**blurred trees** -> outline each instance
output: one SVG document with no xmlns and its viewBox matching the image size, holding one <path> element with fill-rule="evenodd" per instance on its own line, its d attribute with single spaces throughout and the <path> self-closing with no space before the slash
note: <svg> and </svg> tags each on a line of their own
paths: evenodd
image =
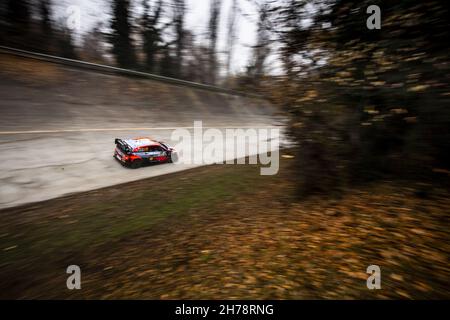
<svg viewBox="0 0 450 320">
<path fill-rule="evenodd" d="M 57 50 L 55 50 L 55 54 L 66 58 L 75 59 L 77 58 L 77 54 L 75 50 L 75 48 L 73 44 L 73 38 L 72 33 L 70 29 L 66 27 L 60 27 L 58 30 L 58 35 L 59 36 L 54 39 L 53 40 L 56 46 Z"/>
<path fill-rule="evenodd" d="M 145 68 L 143 68 L 149 72 L 154 72 L 155 68 L 155 56 L 160 48 L 161 38 L 161 31 L 159 27 L 159 21 L 161 17 L 163 0 L 160 0 L 155 4 L 154 9 L 150 7 L 148 0 L 143 0 L 143 6 L 144 10 L 142 20 L 142 27 L 143 49 L 145 56 Z"/>
<path fill-rule="evenodd" d="M 183 50 L 185 39 L 184 21 L 185 11 L 185 5 L 184 0 L 174 0 L 174 17 L 175 39 L 175 73 L 178 77 L 183 78 L 182 72 L 183 60 Z"/>
<path fill-rule="evenodd" d="M 211 15 L 208 27 L 209 46 L 206 51 L 204 45 L 196 43 L 194 34 L 185 29 L 185 23 L 186 5 L 185 0 L 171 0 L 165 2 L 161 0 L 143 0 L 141 3 L 143 10 L 142 16 L 138 19 L 132 20 L 131 9 L 128 1 L 113 1 L 113 16 L 111 22 L 112 30 L 108 38 L 113 47 L 112 52 L 118 64 L 123 67 L 132 68 L 171 77 L 213 84 L 215 82 L 219 71 L 216 53 L 217 32 L 221 1 L 215 1 L 211 10 Z M 125 16 L 130 17 L 125 20 Z M 136 28 L 140 32 L 135 32 Z"/>
<path fill-rule="evenodd" d="M 31 18 L 31 14 L 30 5 L 27 0 L 8 0 L 7 5 L 6 20 L 8 24 L 8 36 L 13 38 L 22 37 L 27 37 L 30 30 Z"/>
<path fill-rule="evenodd" d="M 76 54 L 71 31 L 64 25 L 54 23 L 51 18 L 51 12 L 52 2 L 49 0 L 7 0 L 1 8 L 2 22 L 0 33 L 0 44 L 16 48 L 41 52 L 57 55 L 70 58 L 75 58 Z"/>
<path fill-rule="evenodd" d="M 31 13 L 30 3 L 26 0 L 7 0 L 3 5 L 2 11 L 3 15 L 2 19 L 3 23 L 1 31 L 1 43 L 8 45 L 16 45 L 21 48 L 25 48 L 29 46 L 30 37 Z"/>
<path fill-rule="evenodd" d="M 230 88 L 237 90 L 244 91 L 266 95 L 273 84 L 273 80 L 266 67 L 268 57 L 271 53 L 271 46 L 275 41 L 272 36 L 273 32 L 270 19 L 270 16 L 275 9 L 272 6 L 274 1 L 268 0 L 255 0 L 252 1 L 257 13 L 256 28 L 256 39 L 255 44 L 251 48 L 250 58 L 244 72 L 242 72 L 232 77 L 228 77 L 228 83 Z M 269 81 L 264 81 L 266 79 Z"/>
<path fill-rule="evenodd" d="M 253 56 L 250 64 L 247 71 L 248 75 L 252 80 L 254 86 L 259 87 L 262 76 L 265 74 L 265 63 L 268 56 L 270 52 L 270 36 L 269 17 L 269 13 L 270 7 L 268 2 L 257 2 L 258 17 L 257 28 L 256 40 L 256 44 L 253 48 Z"/>
<path fill-rule="evenodd" d="M 136 66 L 136 58 L 134 46 L 131 37 L 132 28 L 129 20 L 130 10 L 130 4 L 129 0 L 113 0 L 112 5 L 112 14 L 111 27 L 112 31 L 109 37 L 112 47 L 112 52 L 116 59 L 117 64 L 121 67 L 126 68 L 132 68 Z"/>
<path fill-rule="evenodd" d="M 91 31 L 87 32 L 84 36 L 79 55 L 81 60 L 87 61 L 95 63 L 105 64 L 106 62 L 104 55 L 106 50 L 105 45 L 105 40 L 106 36 L 102 31 L 104 23 L 100 22 L 95 25 Z"/>
<path fill-rule="evenodd" d="M 227 54 L 226 67 L 227 77 L 229 78 L 231 75 L 231 64 L 234 46 L 236 41 L 236 31 L 237 17 L 238 9 L 237 0 L 232 0 L 230 11 L 228 15 L 227 32 Z"/>
<path fill-rule="evenodd" d="M 222 0 L 210 0 L 210 4 L 209 27 L 208 31 L 209 43 L 209 82 L 215 84 L 218 71 L 218 66 L 216 54 L 217 46 L 218 30 L 220 13 L 221 9 Z"/>
<path fill-rule="evenodd" d="M 42 36 L 42 45 L 43 49 L 47 51 L 50 50 L 51 43 L 51 39 L 53 38 L 52 32 L 53 34 L 53 29 L 50 17 L 50 1 L 48 0 L 41 0 L 40 3 L 39 9 L 40 13 L 40 24 Z"/>
<path fill-rule="evenodd" d="M 187 80 L 203 83 L 209 83 L 209 58 L 210 60 L 209 52 L 209 48 L 205 45 L 200 45 L 195 43 L 195 37 L 191 32 L 187 31 L 185 34 L 186 49 L 185 60 L 185 76 Z"/>
<path fill-rule="evenodd" d="M 272 18 L 277 27 L 281 48 L 284 72 L 273 95 L 274 99 L 291 114 L 290 132 L 299 145 L 297 158 L 301 194 L 336 191 L 350 183 L 361 182 L 388 175 L 406 178 L 417 178 L 429 176 L 434 168 L 449 168 L 450 133 L 449 82 L 448 33 L 448 7 L 441 2 L 412 0 L 395 2 L 383 1 L 287 1 L 277 9 Z M 381 30 L 369 30 L 366 26 L 366 7 L 375 4 L 380 5 L 382 18 Z"/>
<path fill-rule="evenodd" d="M 46 53 L 69 58 L 76 58 L 97 63 L 112 63 L 118 66 L 193 81 L 211 84 L 218 84 L 220 69 L 218 50 L 218 31 L 222 0 L 211 0 L 210 8 L 205 7 L 205 13 L 209 12 L 210 16 L 203 35 L 197 35 L 185 28 L 185 18 L 187 10 L 185 0 L 112 0 L 105 3 L 110 8 L 102 8 L 110 13 L 109 21 L 98 22 L 88 29 L 84 23 L 79 30 L 72 29 L 69 19 L 74 17 L 64 10 L 69 7 L 51 0 L 7 0 L 0 3 L 0 44 L 16 48 Z M 233 25 L 236 16 L 238 0 L 234 0 L 229 28 L 233 36 L 228 38 L 229 50 L 226 64 L 230 70 L 232 48 L 235 36 Z M 53 10 L 61 17 L 55 21 Z M 200 39 L 204 34 L 206 39 Z"/>
</svg>

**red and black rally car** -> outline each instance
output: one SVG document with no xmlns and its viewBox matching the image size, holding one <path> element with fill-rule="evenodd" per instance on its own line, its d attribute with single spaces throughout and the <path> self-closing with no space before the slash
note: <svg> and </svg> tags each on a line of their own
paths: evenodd
<svg viewBox="0 0 450 320">
<path fill-rule="evenodd" d="M 172 162 L 174 156 L 175 150 L 164 143 L 159 141 L 156 141 L 146 137 L 139 137 L 141 138 L 127 139 L 115 139 L 115 143 L 116 147 L 113 156 L 124 165 L 133 168 L 137 168 L 146 163 L 159 163 Z"/>
</svg>

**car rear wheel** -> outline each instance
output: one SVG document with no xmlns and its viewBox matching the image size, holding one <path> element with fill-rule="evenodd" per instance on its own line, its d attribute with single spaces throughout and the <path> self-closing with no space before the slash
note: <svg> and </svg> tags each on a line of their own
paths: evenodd
<svg viewBox="0 0 450 320">
<path fill-rule="evenodd" d="M 139 159 L 136 159 L 138 160 L 134 160 L 130 165 L 130 168 L 135 169 L 136 169 L 142 166 L 143 161 Z"/>
</svg>

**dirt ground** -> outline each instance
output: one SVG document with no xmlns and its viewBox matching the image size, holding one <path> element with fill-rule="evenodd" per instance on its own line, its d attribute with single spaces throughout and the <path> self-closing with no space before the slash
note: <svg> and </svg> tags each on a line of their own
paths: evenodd
<svg viewBox="0 0 450 320">
<path fill-rule="evenodd" d="M 450 297 L 449 284 L 449 217 L 450 201 L 447 190 L 432 185 L 407 182 L 380 181 L 364 187 L 349 189 L 341 198 L 313 197 L 298 201 L 294 196 L 295 176 L 292 171 L 291 160 L 282 158 L 280 174 L 273 176 L 260 176 L 257 166 L 243 165 L 215 165 L 139 181 L 30 205 L 0 211 L 0 271 L 0 297 L 4 298 L 123 299 L 343 299 L 437 299 Z M 71 264 L 79 265 L 82 273 L 82 290 L 67 290 L 66 285 L 66 267 Z M 369 290 L 366 285 L 368 265 L 378 265 L 381 269 L 381 290 Z"/>
</svg>

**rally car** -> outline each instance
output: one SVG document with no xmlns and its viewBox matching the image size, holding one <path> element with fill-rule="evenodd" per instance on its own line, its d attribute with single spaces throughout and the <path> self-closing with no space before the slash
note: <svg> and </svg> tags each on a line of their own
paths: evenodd
<svg viewBox="0 0 450 320">
<path fill-rule="evenodd" d="M 124 165 L 131 168 L 138 168 L 144 164 L 149 163 L 158 163 L 173 162 L 175 155 L 175 150 L 162 142 L 145 137 L 138 137 L 140 138 L 128 139 L 123 139 L 115 138 L 115 145 L 116 145 L 113 157 Z"/>
</svg>

